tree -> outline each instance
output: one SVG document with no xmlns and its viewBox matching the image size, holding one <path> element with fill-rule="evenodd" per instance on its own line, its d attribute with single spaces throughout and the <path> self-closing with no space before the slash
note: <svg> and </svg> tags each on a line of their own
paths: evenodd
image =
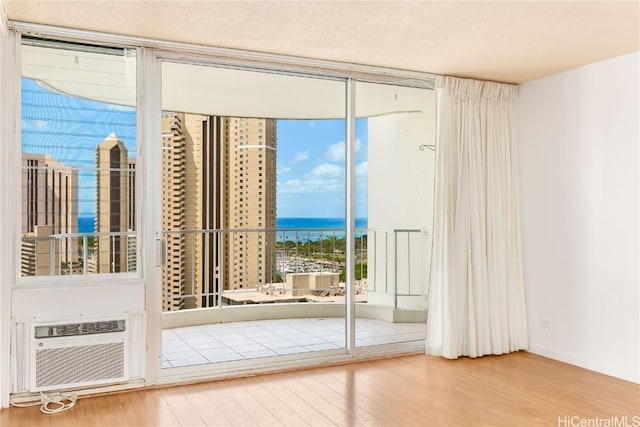
<svg viewBox="0 0 640 427">
<path fill-rule="evenodd" d="M 364 278 L 367 278 L 367 263 L 356 263 L 355 266 L 355 280 L 360 280 Z M 342 282 L 346 282 L 346 270 L 347 269 L 343 268 L 340 274 L 340 276 L 339 280 Z"/>
</svg>

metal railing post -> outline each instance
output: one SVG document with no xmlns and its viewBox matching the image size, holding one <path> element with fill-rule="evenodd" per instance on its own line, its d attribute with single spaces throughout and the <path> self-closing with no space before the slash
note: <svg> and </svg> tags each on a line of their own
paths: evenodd
<svg viewBox="0 0 640 427">
<path fill-rule="evenodd" d="M 217 306 L 222 308 L 222 291 L 224 287 L 223 279 L 224 277 L 224 267 L 222 261 L 222 231 L 216 231 L 217 247 L 217 269 L 214 271 L 215 289 L 217 301 Z"/>
<path fill-rule="evenodd" d="M 115 261 L 116 257 L 115 248 L 115 235 L 111 235 L 111 256 L 110 254 L 111 263 L 110 272 L 115 273 L 115 266 L 116 262 Z"/>
<path fill-rule="evenodd" d="M 83 252 L 82 256 L 83 262 L 83 274 L 86 275 L 88 274 L 88 248 L 87 246 L 88 242 L 88 238 L 87 234 L 82 236 L 83 242 Z"/>
<path fill-rule="evenodd" d="M 408 285 L 408 291 L 409 295 L 412 295 L 411 288 L 411 278 L 412 274 L 411 269 L 411 252 L 410 247 L 411 243 L 410 240 L 411 236 L 410 233 L 412 232 L 407 231 L 407 265 L 408 271 L 407 269 Z"/>
<path fill-rule="evenodd" d="M 195 233 L 190 233 L 192 237 L 191 240 L 191 286 L 192 292 L 194 295 L 196 290 L 195 285 Z M 204 284 L 202 284 L 201 291 L 204 295 Z M 208 297 L 208 295 L 205 296 Z"/>
<path fill-rule="evenodd" d="M 394 309 L 398 309 L 398 272 L 397 265 L 398 261 L 397 238 L 397 232 L 398 231 L 394 230 L 394 243 L 393 241 L 394 247 Z"/>
<path fill-rule="evenodd" d="M 50 240 L 50 252 L 49 256 L 50 260 L 50 273 L 51 275 L 55 275 L 55 239 L 52 237 Z"/>
<path fill-rule="evenodd" d="M 389 231 L 385 229 L 385 249 L 384 253 L 385 261 L 385 293 L 388 293 L 389 291 L 388 287 L 390 279 L 389 278 L 389 238 L 388 240 Z"/>
</svg>

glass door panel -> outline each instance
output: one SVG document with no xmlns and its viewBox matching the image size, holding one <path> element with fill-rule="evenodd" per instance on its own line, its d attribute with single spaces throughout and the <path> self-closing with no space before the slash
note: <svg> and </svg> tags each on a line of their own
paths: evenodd
<svg viewBox="0 0 640 427">
<path fill-rule="evenodd" d="M 366 229 L 358 230 L 356 241 L 355 267 L 356 281 L 356 346 L 362 347 L 424 340 L 426 331 L 426 292 L 428 284 L 431 245 L 435 166 L 435 92 L 427 89 L 358 82 L 356 86 L 356 131 L 361 149 L 356 154 L 356 217 L 367 217 Z"/>
<path fill-rule="evenodd" d="M 21 230 L 20 276 L 28 281 L 36 277 L 45 278 L 107 274 L 117 274 L 119 279 L 138 271 L 138 252 L 136 222 L 137 211 L 135 193 L 137 151 L 136 130 L 136 50 L 132 49 L 94 46 L 23 37 L 21 53 L 22 64 L 21 97 L 22 101 Z"/>
<path fill-rule="evenodd" d="M 340 81 L 198 65 L 162 62 L 162 188 L 164 256 L 163 275 L 163 368 L 298 355 L 319 351 L 345 351 L 344 298 L 344 183 L 345 83 Z"/>
</svg>

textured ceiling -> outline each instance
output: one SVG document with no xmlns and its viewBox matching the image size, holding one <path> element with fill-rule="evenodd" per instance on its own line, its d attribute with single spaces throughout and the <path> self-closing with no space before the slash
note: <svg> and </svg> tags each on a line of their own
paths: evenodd
<svg viewBox="0 0 640 427">
<path fill-rule="evenodd" d="M 149 38 L 394 68 L 518 83 L 640 50 L 640 2 L 522 1 L 433 2 L 417 1 L 135 1 L 128 0 L 72 1 L 46 0 L 36 1 L 16 0 L 0 0 L 6 2 L 8 19 Z"/>
</svg>

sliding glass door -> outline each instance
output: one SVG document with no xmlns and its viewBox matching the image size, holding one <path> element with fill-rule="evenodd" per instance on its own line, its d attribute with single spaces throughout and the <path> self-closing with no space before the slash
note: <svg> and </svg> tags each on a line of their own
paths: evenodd
<svg viewBox="0 0 640 427">
<path fill-rule="evenodd" d="M 356 82 L 356 129 L 366 137 L 366 143 L 357 143 L 356 174 L 356 217 L 366 216 L 368 220 L 367 230 L 357 230 L 355 250 L 355 289 L 365 304 L 358 305 L 356 312 L 356 345 L 360 347 L 404 343 L 423 344 L 426 332 L 426 296 L 429 278 L 433 213 L 435 165 L 435 92 L 431 90 L 387 84 Z"/>
<path fill-rule="evenodd" d="M 345 82 L 341 81 L 171 62 L 162 62 L 162 151 L 161 180 L 163 257 L 162 273 L 163 343 L 162 366 L 168 368 L 226 362 L 239 363 L 247 360 L 298 355 L 320 351 L 345 353 L 345 296 Z"/>
<path fill-rule="evenodd" d="M 435 144 L 435 94 L 417 81 L 373 82 L 375 76 L 360 80 L 343 75 L 339 66 L 329 71 L 279 61 L 266 65 L 257 58 L 183 55 L 146 49 L 105 47 L 24 37 L 22 45 L 22 131 L 21 164 L 20 265 L 14 301 L 26 284 L 47 287 L 46 307 L 55 299 L 74 302 L 73 315 L 129 321 L 132 373 L 142 379 L 144 354 L 149 382 L 176 380 L 220 373 L 306 365 L 310 361 L 348 361 L 354 356 L 415 350 L 423 344 L 431 238 Z M 30 300 L 28 310 L 12 312 L 28 319 L 37 310 Z M 77 290 L 93 287 L 78 306 Z"/>
</svg>

